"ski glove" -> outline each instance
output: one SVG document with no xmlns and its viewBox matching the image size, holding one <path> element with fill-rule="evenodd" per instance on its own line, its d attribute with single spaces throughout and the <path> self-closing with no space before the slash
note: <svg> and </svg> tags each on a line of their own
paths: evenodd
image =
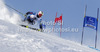
<svg viewBox="0 0 100 52">
<path fill-rule="evenodd" d="M 25 14 L 24 16 L 26 19 L 27 15 L 27 14 Z"/>
</svg>

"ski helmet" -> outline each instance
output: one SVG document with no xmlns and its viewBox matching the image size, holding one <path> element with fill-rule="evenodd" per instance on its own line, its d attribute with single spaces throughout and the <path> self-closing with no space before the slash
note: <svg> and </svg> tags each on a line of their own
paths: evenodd
<svg viewBox="0 0 100 52">
<path fill-rule="evenodd" d="M 43 12 L 41 11 L 38 12 L 39 17 L 43 16 Z"/>
</svg>

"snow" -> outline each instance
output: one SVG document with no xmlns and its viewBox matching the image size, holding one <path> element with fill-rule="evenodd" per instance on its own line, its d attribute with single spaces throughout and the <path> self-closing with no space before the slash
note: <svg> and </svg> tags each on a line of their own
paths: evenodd
<svg viewBox="0 0 100 52">
<path fill-rule="evenodd" d="M 9 10 L 8 9 L 6 5 L 5 4 L 4 0 L 0 0 L 0 19 L 10 22 L 14 24 L 18 24 L 21 20 L 19 19 L 21 18 L 16 12 Z"/>
<path fill-rule="evenodd" d="M 3 0 L 0 0 L 0 52 L 96 52 L 98 51 L 89 48 L 89 47 L 78 44 L 80 43 L 73 42 L 69 40 L 66 40 L 56 36 L 53 34 L 48 33 L 38 32 L 34 30 L 29 29 L 19 26 L 18 24 L 20 21 L 20 16 L 16 13 L 12 11 L 8 10 L 8 9 L 4 4 Z"/>
<path fill-rule="evenodd" d="M 18 25 L 13 24 L 3 20 L 0 20 L 0 52 L 98 52 L 95 50 L 93 50 L 85 46 L 83 46 L 77 43 L 67 40 L 63 39 L 59 37 L 55 36 L 45 33 L 39 32 L 29 29 L 22 27 Z"/>
</svg>

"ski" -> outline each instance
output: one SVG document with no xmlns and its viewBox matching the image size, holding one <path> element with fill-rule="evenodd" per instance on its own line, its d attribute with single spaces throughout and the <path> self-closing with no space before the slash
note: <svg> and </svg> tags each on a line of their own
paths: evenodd
<svg viewBox="0 0 100 52">
<path fill-rule="evenodd" d="M 40 31 L 41 31 L 41 29 L 33 28 L 26 25 L 19 25 L 22 27 L 28 28 L 33 30 Z"/>
</svg>

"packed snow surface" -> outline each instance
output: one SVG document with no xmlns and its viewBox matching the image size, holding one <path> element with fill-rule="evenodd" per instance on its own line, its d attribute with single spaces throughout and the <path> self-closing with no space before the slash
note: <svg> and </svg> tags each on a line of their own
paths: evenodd
<svg viewBox="0 0 100 52">
<path fill-rule="evenodd" d="M 79 44 L 78 43 L 63 39 L 60 37 L 58 37 L 53 34 L 46 33 L 42 32 L 37 32 L 37 31 L 22 27 L 17 24 L 21 22 L 20 18 L 21 18 L 17 13 L 12 10 L 8 10 L 7 6 L 5 6 L 5 2 L 4 4 L 3 0 L 0 0 L 0 52 L 98 52 L 95 50 L 93 50 L 85 46 L 83 46 Z"/>
<path fill-rule="evenodd" d="M 80 44 L 67 40 L 65 40 L 61 38 L 54 35 L 53 37 L 53 35 L 41 32 L 37 32 L 37 31 L 22 27 L 18 25 L 13 24 L 6 21 L 0 20 L 0 52 L 98 52 L 95 50 L 93 50 L 85 46 L 81 46 Z"/>
</svg>

